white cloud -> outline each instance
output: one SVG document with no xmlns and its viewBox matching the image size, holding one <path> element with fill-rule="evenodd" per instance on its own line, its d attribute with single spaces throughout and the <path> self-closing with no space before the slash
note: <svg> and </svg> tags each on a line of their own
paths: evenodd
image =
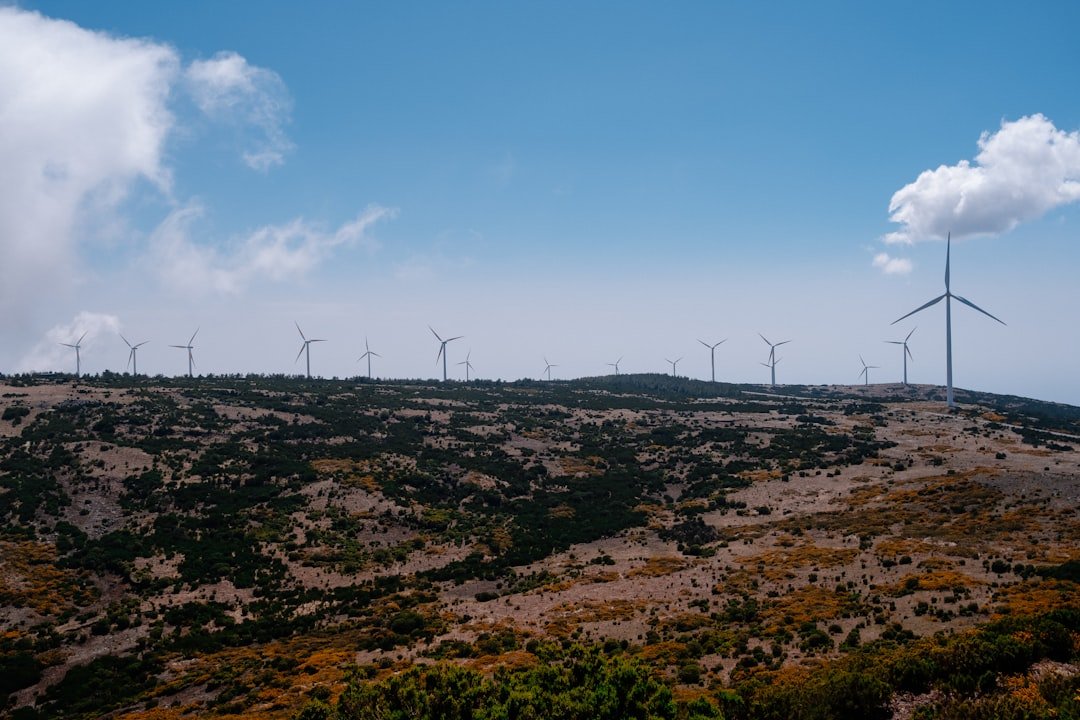
<svg viewBox="0 0 1080 720">
<path fill-rule="evenodd" d="M 898 190 L 889 202 L 890 221 L 902 224 L 901 229 L 883 237 L 887 243 L 910 243 L 929 238 L 944 238 L 949 231 L 956 237 L 997 234 L 1009 231 L 1022 222 L 1035 219 L 1054 208 L 1080 200 L 1080 133 L 1060 131 L 1042 114 L 1034 114 L 1012 122 L 1004 122 L 996 133 L 983 132 L 978 141 L 979 152 L 973 163 L 964 160 L 955 165 L 922 172 L 915 181 Z"/>
<path fill-rule="evenodd" d="M 188 89 L 200 110 L 212 119 L 257 127 L 264 135 L 257 144 L 243 152 L 243 160 L 253 169 L 265 171 L 284 162 L 284 155 L 293 148 L 282 127 L 288 122 L 291 106 L 291 99 L 282 78 L 272 71 L 251 65 L 241 56 L 234 52 L 220 52 L 209 60 L 192 61 L 185 73 Z"/>
<path fill-rule="evenodd" d="M 875 255 L 872 262 L 873 267 L 880 269 L 883 273 L 891 275 L 895 274 L 904 275 L 909 274 L 913 268 L 912 262 L 909 259 L 892 257 L 888 253 L 882 252 Z"/>
<path fill-rule="evenodd" d="M 379 245 L 369 234 L 369 229 L 380 220 L 395 217 L 395 209 L 370 205 L 354 219 L 329 232 L 300 218 L 282 225 L 271 225 L 260 228 L 223 249 L 197 244 L 191 240 L 191 227 L 201 216 L 204 210 L 196 204 L 173 211 L 151 236 L 151 261 L 165 280 L 176 288 L 189 291 L 236 294 L 258 279 L 283 280 L 305 275 L 340 249 L 347 247 L 362 247 L 373 253 Z"/>
<path fill-rule="evenodd" d="M 180 63 L 170 47 L 141 40 L 120 39 L 12 7 L 0 7 L 0 230 L 0 314 L 18 314 L 28 307 L 36 290 L 73 279 L 77 241 L 85 239 L 87 225 L 110 225 L 110 217 L 136 180 L 144 179 L 167 191 L 170 183 L 169 169 L 163 164 L 163 145 L 175 122 L 166 103 Z"/>
<path fill-rule="evenodd" d="M 85 370 L 88 353 L 93 353 L 95 346 L 111 336 L 119 342 L 120 320 L 114 315 L 82 311 L 75 316 L 70 323 L 57 325 L 47 331 L 45 335 L 17 364 L 17 372 L 52 371 L 74 372 L 76 367 L 75 352 L 72 348 L 64 347 L 61 343 L 74 344 L 82 337 L 80 345 L 83 369 Z"/>
</svg>

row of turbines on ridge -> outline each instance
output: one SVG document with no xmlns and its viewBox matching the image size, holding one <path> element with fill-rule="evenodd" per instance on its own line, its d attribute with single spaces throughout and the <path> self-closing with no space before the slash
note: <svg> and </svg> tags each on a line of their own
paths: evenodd
<svg viewBox="0 0 1080 720">
<path fill-rule="evenodd" d="M 953 299 L 978 311 L 1003 325 L 1005 323 L 968 300 L 951 292 L 950 275 L 951 233 L 947 240 L 944 293 L 894 321 L 893 325 L 924 310 L 944 300 L 946 304 L 946 375 L 947 403 L 949 407 L 954 407 L 952 360 L 951 303 Z M 770 385 L 776 386 L 776 367 L 780 360 L 775 352 L 777 348 L 792 341 L 771 342 L 764 335 L 758 334 L 769 347 L 768 359 L 760 364 L 770 369 Z M 448 359 L 447 344 L 465 337 L 459 336 L 444 338 L 429 326 L 439 345 L 436 364 L 441 360 L 444 383 L 448 377 Z M 310 348 L 313 343 L 326 342 L 324 338 L 307 338 L 297 322 L 296 327 L 303 341 L 296 358 L 296 362 L 305 355 L 306 378 L 311 379 Z M 914 327 L 903 340 L 889 340 L 884 342 L 902 346 L 903 368 L 903 384 L 908 385 L 907 363 L 909 358 L 913 358 L 908 343 L 915 330 Z M 137 374 L 137 350 L 150 341 L 144 341 L 134 344 L 121 334 L 120 336 L 129 348 L 127 367 Z M 194 341 L 198 333 L 198 328 L 186 344 L 169 346 L 187 351 L 188 375 L 193 376 L 194 367 Z M 711 344 L 699 339 L 698 342 L 710 351 L 711 381 L 716 382 L 715 351 L 726 339 Z M 76 377 L 81 375 L 81 343 L 87 334 L 83 334 L 75 343 L 59 343 L 76 351 Z M 372 351 L 365 337 L 364 352 L 357 361 L 367 360 L 367 377 L 372 378 L 371 359 L 382 355 Z M 868 365 L 860 354 L 862 370 L 859 376 L 868 386 L 870 370 L 879 368 L 874 365 Z M 455 364 L 464 366 L 467 382 L 473 369 L 470 349 L 464 360 Z M 552 369 L 559 366 L 550 362 L 544 357 L 545 367 L 543 373 L 550 382 Z M 673 360 L 664 358 L 671 366 L 672 376 L 677 375 L 677 364 L 684 358 L 680 357 Z M 619 366 L 623 357 L 613 363 L 606 364 L 614 369 L 614 375 L 620 375 Z"/>
</svg>

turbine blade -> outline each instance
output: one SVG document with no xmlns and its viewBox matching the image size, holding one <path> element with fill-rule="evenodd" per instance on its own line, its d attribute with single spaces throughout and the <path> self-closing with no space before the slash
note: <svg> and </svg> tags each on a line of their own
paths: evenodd
<svg viewBox="0 0 1080 720">
<path fill-rule="evenodd" d="M 120 336 L 125 343 L 126 344 L 130 347 L 129 348 L 133 346 L 131 344 L 122 334 L 121 332 Z"/>
<path fill-rule="evenodd" d="M 904 342 L 906 343 L 910 338 L 917 328 L 917 325 L 916 327 L 912 329 L 912 330 L 906 337 Z"/>
<path fill-rule="evenodd" d="M 896 344 L 905 345 L 904 341 L 883 341 L 889 344 Z"/>
<path fill-rule="evenodd" d="M 377 357 L 383 357 L 379 354 L 374 352 L 369 351 L 372 356 Z"/>
<path fill-rule="evenodd" d="M 758 333 L 761 338 L 765 341 L 767 345 L 774 346 L 771 342 L 767 340 L 763 334 L 759 333 Z"/>
<path fill-rule="evenodd" d="M 952 297 L 964 304 L 978 311 L 1004 325 L 1007 325 L 1003 321 L 975 305 L 975 304 L 964 298 L 954 294 Z"/>
<path fill-rule="evenodd" d="M 864 367 L 865 369 L 866 365 L 866 364 L 863 358 L 860 353 L 859 358 L 861 363 Z"/>
<path fill-rule="evenodd" d="M 307 342 L 323 342 L 328 341 L 325 339 L 313 339 Z"/>
<path fill-rule="evenodd" d="M 77 346 L 75 345 L 74 345 L 66 343 L 58 343 L 60 344 L 67 347 L 74 348 Z"/>
<path fill-rule="evenodd" d="M 433 328 L 429 325 L 429 329 L 437 339 L 441 342 L 442 342 L 442 338 L 435 332 Z"/>
<path fill-rule="evenodd" d="M 294 360 L 294 364 L 297 362 L 307 346 L 307 342 L 303 343 L 298 353 L 298 354 Z"/>
<path fill-rule="evenodd" d="M 201 328 L 197 328 L 197 330 L 193 334 L 189 340 L 188 346 L 192 345 L 193 341 Z"/>
<path fill-rule="evenodd" d="M 134 346 L 134 349 L 137 349 L 142 346 L 148 343 L 150 341 L 144 341 L 140 343 L 139 343 Z"/>
<path fill-rule="evenodd" d="M 131 365 L 135 350 L 133 349 L 129 352 L 129 356 L 126 368 L 129 368 Z"/>
<path fill-rule="evenodd" d="M 786 340 L 775 344 L 777 345 L 773 346 L 775 347 L 779 347 L 781 345 L 786 344 L 791 342 L 791 340 Z"/>
<path fill-rule="evenodd" d="M 908 317 L 936 304 L 946 297 L 946 294 L 943 294 L 928 302 L 914 310 L 892 322 L 891 324 L 895 324 Z"/>
<path fill-rule="evenodd" d="M 79 339 L 76 343 L 76 346 L 81 345 L 82 340 L 85 338 L 88 333 L 88 330 L 81 335 Z"/>
<path fill-rule="evenodd" d="M 951 230 L 947 237 L 947 256 L 945 274 L 945 281 L 946 291 L 948 292 L 950 288 L 950 265 L 951 243 Z"/>
<path fill-rule="evenodd" d="M 445 341 L 448 343 L 454 341 L 458 339 L 462 339 L 464 336 L 458 336 L 450 338 L 449 338 Z"/>
<path fill-rule="evenodd" d="M 913 361 L 913 356 L 909 348 L 905 345 L 905 348 L 904 348 L 906 352 L 908 357 Z"/>
</svg>

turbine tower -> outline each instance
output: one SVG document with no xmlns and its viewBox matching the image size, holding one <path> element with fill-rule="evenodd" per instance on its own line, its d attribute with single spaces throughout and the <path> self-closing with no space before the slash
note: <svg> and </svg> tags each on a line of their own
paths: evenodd
<svg viewBox="0 0 1080 720">
<path fill-rule="evenodd" d="M 623 359 L 621 356 L 616 362 L 612 363 L 607 363 L 607 365 L 613 367 L 615 371 L 615 375 L 618 376 L 619 374 L 619 364 Z"/>
<path fill-rule="evenodd" d="M 879 366 L 873 366 L 867 365 L 861 355 L 859 355 L 860 361 L 862 363 L 863 369 L 861 373 L 860 372 L 860 377 L 864 377 L 864 385 L 869 385 L 869 369 L 879 369 Z"/>
<path fill-rule="evenodd" d="M 547 379 L 550 383 L 551 379 L 551 368 L 559 366 L 556 364 L 552 364 L 547 361 L 546 357 L 544 357 L 545 364 L 546 366 L 544 371 L 547 375 Z"/>
<path fill-rule="evenodd" d="M 463 338 L 463 336 L 456 336 L 443 340 L 433 328 L 429 324 L 429 329 L 437 339 L 439 341 L 440 345 L 436 360 L 436 365 L 441 357 L 443 364 L 443 382 L 447 382 L 447 352 L 446 348 L 447 344 L 455 340 Z"/>
<path fill-rule="evenodd" d="M 775 368 L 777 363 L 781 360 L 771 355 L 769 361 L 760 363 L 762 365 L 771 369 L 771 386 L 775 386 Z"/>
<path fill-rule="evenodd" d="M 891 323 L 896 324 L 902 320 L 938 303 L 944 298 L 946 302 L 946 338 L 947 404 L 949 408 L 955 408 L 953 386 L 952 349 L 951 320 L 951 300 L 955 299 L 959 302 L 972 308 L 1000 323 L 1006 325 L 1003 321 L 977 306 L 965 298 L 951 293 L 950 277 L 951 234 L 950 232 L 947 238 L 947 251 L 945 275 L 945 293 L 935 298 Z"/>
<path fill-rule="evenodd" d="M 178 348 L 187 350 L 189 369 L 189 378 L 193 376 L 193 369 L 194 365 L 193 358 L 193 340 L 199 331 L 198 327 L 189 340 L 188 344 L 184 345 L 170 345 L 170 347 Z"/>
<path fill-rule="evenodd" d="M 769 359 L 767 363 L 761 363 L 764 365 L 771 368 L 772 372 L 771 381 L 771 385 L 775 387 L 775 366 L 778 361 L 775 357 L 775 348 L 792 341 L 787 340 L 776 343 L 772 343 L 759 332 L 759 335 L 770 347 Z"/>
<path fill-rule="evenodd" d="M 370 350 L 367 337 L 365 337 L 365 353 L 358 358 L 357 362 L 366 358 L 367 360 L 367 374 L 369 381 L 372 377 L 371 364 L 371 357 L 381 357 L 381 355 Z"/>
<path fill-rule="evenodd" d="M 302 338 L 302 345 L 294 362 L 298 361 L 302 354 L 306 355 L 306 375 L 307 379 L 311 379 L 310 364 L 310 343 L 321 342 L 327 341 L 324 339 L 307 339 L 304 335 L 298 324 L 294 322 L 300 335 Z"/>
<path fill-rule="evenodd" d="M 910 356 L 913 362 L 913 358 L 908 347 L 908 341 L 917 327 L 916 327 L 907 335 L 903 341 L 884 341 L 890 344 L 896 344 L 904 346 L 902 354 L 903 360 L 903 383 L 906 387 L 908 383 L 907 370 L 907 363 Z"/>
<path fill-rule="evenodd" d="M 76 353 L 77 366 L 76 375 L 77 378 L 81 377 L 81 356 L 80 352 L 81 348 L 81 343 L 88 331 L 86 331 L 74 344 L 64 343 L 60 343 L 61 345 L 75 349 Z"/>
<path fill-rule="evenodd" d="M 466 374 L 466 382 L 469 382 L 470 378 L 469 372 L 473 367 L 470 361 L 471 353 L 471 349 L 467 352 L 467 356 L 465 361 L 459 362 L 456 364 L 465 366 Z"/>
<path fill-rule="evenodd" d="M 665 361 L 672 365 L 672 376 L 677 377 L 676 371 L 677 363 L 684 359 L 681 357 L 673 361 L 665 358 Z"/>
<path fill-rule="evenodd" d="M 132 345 L 121 333 L 121 337 L 130 349 L 128 362 L 128 366 L 132 368 L 132 374 L 137 375 L 137 349 L 150 341 L 145 341 Z"/>
<path fill-rule="evenodd" d="M 710 349 L 711 367 L 711 381 L 715 383 L 715 348 L 727 340 L 725 339 L 711 345 L 700 339 L 697 342 Z"/>
</svg>

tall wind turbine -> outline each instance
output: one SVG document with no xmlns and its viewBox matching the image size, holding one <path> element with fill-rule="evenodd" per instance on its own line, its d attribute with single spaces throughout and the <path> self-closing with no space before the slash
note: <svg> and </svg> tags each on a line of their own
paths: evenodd
<svg viewBox="0 0 1080 720">
<path fill-rule="evenodd" d="M 470 378 L 469 372 L 473 367 L 470 361 L 471 353 L 471 349 L 467 352 L 467 356 L 465 361 L 459 362 L 456 364 L 465 366 L 466 374 L 466 382 L 469 382 Z"/>
<path fill-rule="evenodd" d="M 133 375 L 137 375 L 137 352 L 138 348 L 148 343 L 150 341 L 144 341 L 133 345 L 121 334 L 120 336 L 128 346 L 130 350 L 129 355 L 128 366 L 132 368 Z"/>
<path fill-rule="evenodd" d="M 672 376 L 677 377 L 676 369 L 677 365 L 683 358 L 681 357 L 673 361 L 665 358 L 665 361 L 672 365 Z"/>
<path fill-rule="evenodd" d="M 980 312 L 1003 325 L 1007 325 L 1003 321 L 977 306 L 965 298 L 951 293 L 950 280 L 951 232 L 947 238 L 947 251 L 945 275 L 945 293 L 930 301 L 893 322 L 895 324 L 906 318 L 934 305 L 944 299 L 946 300 L 946 347 L 947 381 L 947 404 L 949 408 L 955 407 L 953 386 L 952 351 L 951 320 L 951 300 L 953 299 Z"/>
<path fill-rule="evenodd" d="M 776 343 L 772 343 L 759 332 L 759 335 L 770 347 L 769 359 L 767 363 L 761 363 L 764 365 L 771 368 L 772 373 L 771 378 L 771 385 L 775 387 L 775 366 L 778 361 L 775 357 L 775 348 L 792 341 L 787 340 Z"/>
<path fill-rule="evenodd" d="M 294 322 L 302 339 L 302 345 L 293 363 L 297 362 L 302 354 L 306 355 L 306 375 L 307 379 L 311 379 L 310 364 L 310 347 L 311 343 L 327 341 L 324 339 L 307 339 L 304 335 L 298 324 Z"/>
<path fill-rule="evenodd" d="M 447 344 L 455 340 L 463 338 L 463 336 L 456 336 L 443 340 L 434 329 L 429 326 L 429 330 L 434 334 L 440 344 L 438 355 L 437 353 L 436 363 L 438 363 L 441 357 L 443 364 L 443 381 L 447 382 L 447 352 L 446 348 Z"/>
<path fill-rule="evenodd" d="M 193 358 L 193 340 L 199 331 L 198 327 L 189 340 L 188 344 L 184 345 L 170 345 L 170 347 L 178 348 L 187 350 L 189 369 L 189 377 L 193 377 L 193 369 L 194 365 Z"/>
<path fill-rule="evenodd" d="M 88 331 L 87 330 L 74 344 L 64 343 L 60 343 L 61 345 L 75 349 L 76 353 L 77 364 L 76 377 L 81 377 L 81 356 L 80 352 L 81 348 L 81 343 Z"/>
<path fill-rule="evenodd" d="M 712 372 L 711 375 L 711 381 L 715 383 L 715 348 L 727 340 L 725 339 L 711 345 L 700 339 L 698 341 L 704 346 L 710 349 L 711 367 Z"/>
<path fill-rule="evenodd" d="M 884 341 L 890 344 L 896 344 L 904 346 L 902 354 L 903 360 L 903 383 L 906 387 L 908 383 L 907 372 L 907 363 L 909 356 L 913 361 L 913 357 L 908 346 L 908 341 L 917 327 L 916 327 L 907 335 L 903 341 Z"/>
<path fill-rule="evenodd" d="M 551 382 L 551 368 L 559 366 L 556 364 L 552 364 L 547 361 L 546 357 L 544 357 L 545 365 L 545 371 L 544 371 L 547 375 L 547 380 Z"/>
<path fill-rule="evenodd" d="M 860 377 L 864 377 L 864 385 L 869 385 L 869 369 L 879 369 L 879 366 L 873 366 L 867 365 L 861 355 L 859 357 L 863 367 Z"/>
<path fill-rule="evenodd" d="M 619 364 L 623 359 L 621 356 L 616 362 L 612 363 L 607 363 L 607 365 L 613 367 L 615 371 L 615 375 L 618 376 L 619 374 Z"/>
<path fill-rule="evenodd" d="M 381 357 L 381 355 L 370 350 L 367 337 L 365 337 L 365 353 L 359 357 L 357 362 L 366 358 L 367 360 L 367 374 L 369 381 L 372 377 L 371 364 L 371 357 Z"/>
</svg>

